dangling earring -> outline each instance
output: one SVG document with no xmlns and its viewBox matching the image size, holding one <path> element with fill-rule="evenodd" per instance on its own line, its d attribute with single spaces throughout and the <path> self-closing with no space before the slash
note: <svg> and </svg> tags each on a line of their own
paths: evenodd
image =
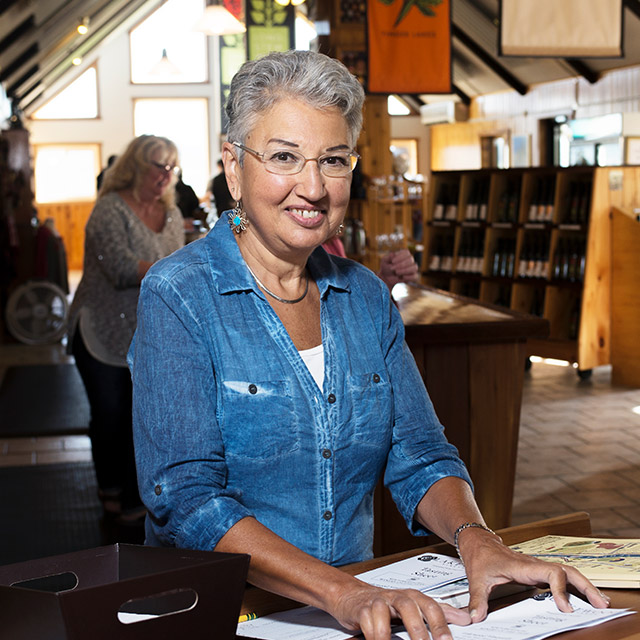
<svg viewBox="0 0 640 640">
<path fill-rule="evenodd" d="M 337 229 L 335 233 L 336 236 L 340 236 L 343 234 L 345 227 L 345 225 L 341 223 Z"/>
<path fill-rule="evenodd" d="M 228 213 L 229 223 L 230 226 L 235 233 L 239 234 L 247 229 L 248 225 L 248 220 L 245 212 L 243 209 L 241 200 L 238 200 L 233 210 Z"/>
</svg>

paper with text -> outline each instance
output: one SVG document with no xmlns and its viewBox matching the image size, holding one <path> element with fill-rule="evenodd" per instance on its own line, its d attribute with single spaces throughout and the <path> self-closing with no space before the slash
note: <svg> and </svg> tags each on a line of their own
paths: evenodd
<svg viewBox="0 0 640 640">
<path fill-rule="evenodd" d="M 359 574 L 355 577 L 374 586 L 396 589 L 405 589 L 412 588 L 424 592 L 441 587 L 465 578 L 465 567 L 459 559 L 444 555 L 431 553 L 425 553 Z"/>
<path fill-rule="evenodd" d="M 454 640 L 541 640 L 559 633 L 592 626 L 626 615 L 636 613 L 625 609 L 597 609 L 574 596 L 569 596 L 571 605 L 574 609 L 573 613 L 564 613 L 558 610 L 550 591 L 493 612 L 482 622 L 464 627 L 449 625 Z M 403 640 L 408 640 L 410 635 L 404 630 L 396 635 Z"/>
</svg>

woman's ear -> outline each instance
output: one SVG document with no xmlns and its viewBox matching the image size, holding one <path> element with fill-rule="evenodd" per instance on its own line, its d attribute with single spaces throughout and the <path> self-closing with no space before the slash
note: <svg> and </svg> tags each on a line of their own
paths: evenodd
<svg viewBox="0 0 640 640">
<path fill-rule="evenodd" d="M 239 164 L 236 154 L 237 152 L 234 146 L 228 142 L 224 142 L 222 148 L 222 161 L 227 182 L 232 198 L 237 201 L 241 200 L 242 196 L 241 179 L 242 173 L 242 169 Z"/>
</svg>

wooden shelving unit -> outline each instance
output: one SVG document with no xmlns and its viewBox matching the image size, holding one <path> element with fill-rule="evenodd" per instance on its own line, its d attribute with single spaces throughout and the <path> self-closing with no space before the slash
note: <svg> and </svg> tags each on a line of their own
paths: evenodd
<svg viewBox="0 0 640 640">
<path fill-rule="evenodd" d="M 530 354 L 576 362 L 580 376 L 588 376 L 593 367 L 610 363 L 611 306 L 610 301 L 610 212 L 612 206 L 633 207 L 639 202 L 636 191 L 640 170 L 635 167 L 575 167 L 566 169 L 548 168 L 438 172 L 433 172 L 425 219 L 425 249 L 422 268 L 424 283 L 489 303 L 549 319 L 551 333 L 547 339 L 529 341 Z"/>
</svg>

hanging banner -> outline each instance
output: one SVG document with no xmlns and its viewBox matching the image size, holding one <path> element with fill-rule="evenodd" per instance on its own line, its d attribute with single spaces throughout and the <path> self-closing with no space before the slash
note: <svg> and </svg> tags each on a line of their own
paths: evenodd
<svg viewBox="0 0 640 640">
<path fill-rule="evenodd" d="M 451 7 L 450 0 L 367 0 L 368 73 L 368 92 L 373 93 L 451 93 Z"/>
<path fill-rule="evenodd" d="M 292 5 L 284 7 L 272 0 L 247 0 L 246 5 L 247 49 L 248 59 L 253 60 L 274 51 L 286 51 L 295 48 L 295 11 Z"/>
<path fill-rule="evenodd" d="M 229 94 L 231 81 L 233 77 L 240 67 L 246 60 L 246 51 L 244 34 L 236 34 L 219 36 L 220 91 L 220 111 L 221 133 L 225 134 L 227 130 L 228 122 L 225 109 L 226 100 Z M 242 0 L 224 0 L 223 4 L 227 10 L 231 12 L 233 16 L 244 23 L 243 5 Z"/>
<path fill-rule="evenodd" d="M 573 57 L 621 57 L 623 53 L 624 11 L 623 0 L 500 0 L 500 55 L 510 56 Z"/>
</svg>

